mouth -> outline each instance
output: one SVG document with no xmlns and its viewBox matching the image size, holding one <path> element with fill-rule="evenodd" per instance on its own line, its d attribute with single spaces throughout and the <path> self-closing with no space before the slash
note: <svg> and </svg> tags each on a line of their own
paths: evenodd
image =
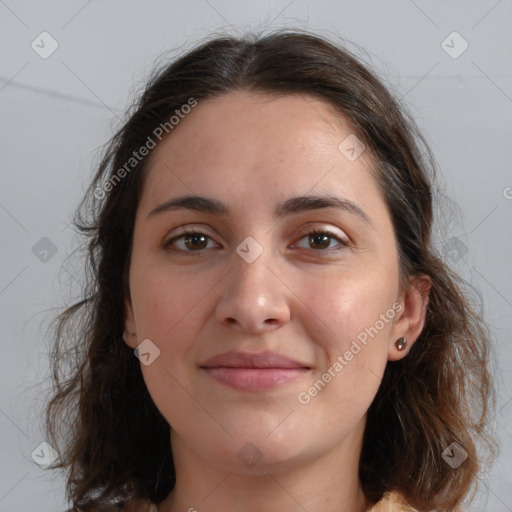
<svg viewBox="0 0 512 512">
<path fill-rule="evenodd" d="M 311 367 L 306 364 L 275 352 L 266 351 L 257 353 L 237 352 L 231 352 L 215 356 L 200 364 L 200 370 L 218 382 L 234 389 L 242 391 L 260 391 L 269 390 L 283 385 L 301 377 L 310 371 Z"/>
</svg>

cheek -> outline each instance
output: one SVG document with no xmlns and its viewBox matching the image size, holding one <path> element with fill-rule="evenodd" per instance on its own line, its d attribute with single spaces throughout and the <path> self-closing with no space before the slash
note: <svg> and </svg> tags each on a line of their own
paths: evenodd
<svg viewBox="0 0 512 512">
<path fill-rule="evenodd" d="M 193 354 L 196 349 L 194 342 L 198 337 L 204 323 L 205 291 L 193 278 L 174 274 L 171 278 L 164 265 L 155 265 L 143 274 L 143 280 L 134 280 L 137 285 L 132 288 L 132 300 L 137 328 L 138 343 L 149 338 L 160 350 L 158 358 L 150 365 L 141 367 L 144 377 L 152 395 L 158 395 L 162 385 L 168 390 L 170 385 L 174 386 L 173 376 L 180 383 L 193 363 Z M 205 284 L 203 279 L 201 284 Z"/>
<path fill-rule="evenodd" d="M 167 272 L 159 272 L 158 267 L 146 273 L 143 280 L 136 287 L 132 288 L 132 299 L 139 338 L 141 336 L 153 339 L 157 343 L 165 347 L 176 335 L 194 323 L 189 320 L 196 314 L 199 304 L 204 297 L 205 292 L 188 280 L 188 283 L 176 276 L 170 278 Z"/>
<path fill-rule="evenodd" d="M 310 317 L 311 321 L 309 335 L 331 356 L 336 356 L 348 350 L 353 341 L 358 340 L 363 346 L 365 341 L 387 338 L 392 327 L 393 321 L 396 315 L 392 307 L 398 293 L 398 278 L 393 271 L 386 276 L 379 275 L 375 272 L 368 271 L 364 274 L 341 273 L 338 277 L 334 275 L 325 280 L 326 287 L 312 287 L 310 283 L 304 283 L 303 288 L 306 295 L 306 304 L 311 311 Z M 317 328 L 322 325 L 321 331 Z"/>
<path fill-rule="evenodd" d="M 155 404 L 170 425 L 174 426 L 187 425 L 193 415 L 197 415 L 197 420 L 201 420 L 201 411 L 191 398 L 187 376 L 190 369 L 190 353 L 193 348 L 193 340 L 197 338 L 201 323 L 198 316 L 200 309 L 199 305 L 204 294 L 198 293 L 197 287 L 181 283 L 179 279 L 166 277 L 154 267 L 146 273 L 143 281 L 132 292 L 132 300 L 136 318 L 138 339 L 139 343 L 144 339 L 150 339 L 159 349 L 159 354 L 150 365 L 141 364 L 141 369 L 146 386 Z"/>
<path fill-rule="evenodd" d="M 310 308 L 307 321 L 308 337 L 314 341 L 321 364 L 297 400 L 308 410 L 327 415 L 324 419 L 335 431 L 338 425 L 353 425 L 363 416 L 378 390 L 387 361 L 389 336 L 397 313 L 393 307 L 398 291 L 398 273 L 390 272 L 385 276 L 369 271 L 365 274 L 341 273 L 337 278 L 332 276 L 326 287 L 304 287 L 306 305 Z"/>
</svg>

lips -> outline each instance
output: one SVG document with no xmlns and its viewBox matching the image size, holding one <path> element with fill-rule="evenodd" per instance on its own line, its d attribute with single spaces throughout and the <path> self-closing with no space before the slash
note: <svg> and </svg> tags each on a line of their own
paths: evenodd
<svg viewBox="0 0 512 512">
<path fill-rule="evenodd" d="M 268 390 L 288 383 L 305 375 L 311 369 L 308 365 L 276 352 L 266 351 L 257 353 L 237 352 L 229 352 L 212 357 L 200 364 L 201 370 L 220 383 L 235 389 L 245 391 L 259 391 Z"/>
</svg>

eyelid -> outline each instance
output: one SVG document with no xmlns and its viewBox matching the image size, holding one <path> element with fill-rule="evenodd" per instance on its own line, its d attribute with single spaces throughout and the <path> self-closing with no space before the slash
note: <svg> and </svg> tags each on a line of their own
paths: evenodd
<svg viewBox="0 0 512 512">
<path fill-rule="evenodd" d="M 327 234 L 333 237 L 338 239 L 342 242 L 346 242 L 348 244 L 352 243 L 352 240 L 346 232 L 340 228 L 335 228 L 330 225 L 327 225 L 315 222 L 311 222 L 305 226 L 300 228 L 301 237 L 309 234 L 313 232 L 319 232 Z"/>
</svg>

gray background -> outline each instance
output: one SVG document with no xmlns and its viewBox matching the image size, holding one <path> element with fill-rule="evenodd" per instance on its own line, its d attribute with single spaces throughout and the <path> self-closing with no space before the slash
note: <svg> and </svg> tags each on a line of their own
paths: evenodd
<svg viewBox="0 0 512 512">
<path fill-rule="evenodd" d="M 442 171 L 442 188 L 460 207 L 460 213 L 445 213 L 435 241 L 455 267 L 478 291 L 476 302 L 481 302 L 496 341 L 495 375 L 499 389 L 497 413 L 493 421 L 501 439 L 501 454 L 491 473 L 482 479 L 482 489 L 488 488 L 487 496 L 481 495 L 472 510 L 512 511 L 512 386 L 511 373 L 512 281 L 511 259 L 512 245 L 512 4 L 511 0 L 435 1 L 406 0 L 349 2 L 329 0 L 239 1 L 232 0 L 150 1 L 30 1 L 0 0 L 1 74 L 0 78 L 1 152 L 0 226 L 2 238 L 2 261 L 0 273 L 0 299 L 2 320 L 0 410 L 0 512 L 65 510 L 63 477 L 37 466 L 30 454 L 44 439 L 41 428 L 41 408 L 46 396 L 48 368 L 46 328 L 53 311 L 76 292 L 80 266 L 60 268 L 77 243 L 69 222 L 90 176 L 96 150 L 107 141 L 134 92 L 141 87 L 156 58 L 165 50 L 185 48 L 214 31 L 295 27 L 341 36 L 367 50 L 360 55 L 384 75 L 389 85 L 404 99 L 430 143 Z M 43 60 L 30 46 L 43 30 L 49 32 L 59 45 L 54 54 Z M 458 57 L 464 41 L 450 36 L 443 50 L 442 43 L 455 30 L 470 46 Z"/>
</svg>

